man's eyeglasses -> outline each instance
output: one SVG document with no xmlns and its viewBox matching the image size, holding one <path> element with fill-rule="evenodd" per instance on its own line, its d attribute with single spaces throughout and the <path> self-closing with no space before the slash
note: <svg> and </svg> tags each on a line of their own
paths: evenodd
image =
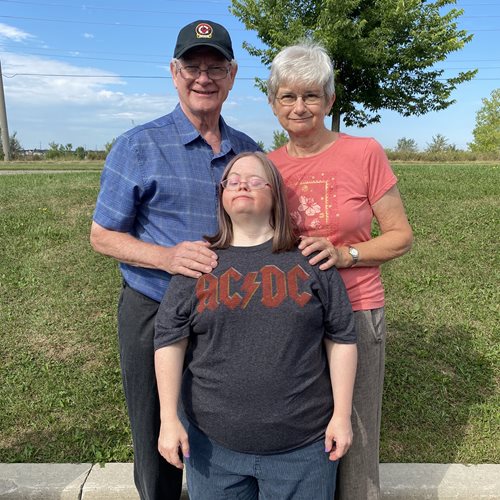
<svg viewBox="0 0 500 500">
<path fill-rule="evenodd" d="M 225 189 L 231 191 L 235 191 L 239 189 L 241 184 L 244 183 L 249 190 L 259 190 L 263 189 L 267 186 L 271 185 L 263 179 L 257 176 L 251 177 L 243 181 L 239 176 L 232 176 L 225 179 L 221 182 L 221 186 Z"/>
<path fill-rule="evenodd" d="M 299 97 L 300 97 L 305 105 L 315 105 L 320 104 L 324 94 L 308 93 L 302 95 L 298 95 L 291 93 L 286 93 L 276 97 L 276 99 L 281 105 L 286 106 L 291 106 L 295 105 Z"/>
<path fill-rule="evenodd" d="M 192 79 L 197 79 L 202 73 L 206 73 L 208 77 L 213 80 L 220 80 L 226 78 L 230 71 L 230 67 L 220 66 L 214 66 L 204 70 L 197 66 L 178 66 L 178 69 L 182 77 L 187 80 Z"/>
</svg>

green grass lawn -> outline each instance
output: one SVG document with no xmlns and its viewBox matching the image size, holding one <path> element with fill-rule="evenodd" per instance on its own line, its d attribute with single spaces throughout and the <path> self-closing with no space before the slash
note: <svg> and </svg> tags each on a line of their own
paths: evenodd
<svg viewBox="0 0 500 500">
<path fill-rule="evenodd" d="M 32 170 L 33 171 L 45 170 L 62 171 L 72 170 L 85 171 L 89 171 L 102 170 L 104 162 L 103 160 L 54 160 L 32 161 L 14 160 L 16 161 L 0 162 L 0 172 L 5 170 L 14 171 Z"/>
<path fill-rule="evenodd" d="M 99 180 L 99 173 L 79 173 L 0 176 L 0 448 L 0 462 L 75 462 L 132 461 L 131 443 L 121 386 L 117 345 L 115 312 L 120 280 L 115 262 L 92 252 L 88 243 L 88 233 Z M 394 166 L 415 236 L 412 253 L 382 268 L 387 295 L 388 345 L 382 432 L 381 460 L 387 462 L 498 463 L 500 458 L 499 335 L 500 271 L 498 245 L 500 210 L 500 167 L 496 165 L 399 165 Z"/>
</svg>

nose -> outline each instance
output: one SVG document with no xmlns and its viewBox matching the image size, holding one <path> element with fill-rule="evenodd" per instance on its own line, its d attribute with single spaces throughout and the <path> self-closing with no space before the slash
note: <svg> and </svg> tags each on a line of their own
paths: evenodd
<svg viewBox="0 0 500 500">
<path fill-rule="evenodd" d="M 299 114 L 300 114 L 304 113 L 307 109 L 304 103 L 302 96 L 297 96 L 297 99 L 294 105 L 294 111 Z"/>
<path fill-rule="evenodd" d="M 239 183 L 238 190 L 242 190 L 243 189 L 249 192 L 248 183 L 247 181 L 240 180 Z"/>
<path fill-rule="evenodd" d="M 200 75 L 197 77 L 196 81 L 200 83 L 209 83 L 212 81 L 208 75 L 208 69 L 200 69 Z"/>
</svg>

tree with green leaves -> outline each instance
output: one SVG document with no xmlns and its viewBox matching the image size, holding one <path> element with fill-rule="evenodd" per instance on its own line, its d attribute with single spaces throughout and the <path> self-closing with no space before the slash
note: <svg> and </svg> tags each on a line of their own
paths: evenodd
<svg viewBox="0 0 500 500">
<path fill-rule="evenodd" d="M 9 150 L 11 159 L 16 159 L 20 157 L 22 151 L 22 147 L 17 137 L 17 132 L 15 132 L 9 136 Z M 2 141 L 0 141 L 0 159 L 3 160 L 4 158 L 4 154 Z"/>
<path fill-rule="evenodd" d="M 418 152 L 418 146 L 415 140 L 410 138 L 403 137 L 403 138 L 398 139 L 395 151 L 401 153 L 414 153 Z"/>
<path fill-rule="evenodd" d="M 426 152 L 429 153 L 444 153 L 452 151 L 456 151 L 456 145 L 450 144 L 448 140 L 444 135 L 440 134 L 436 134 L 435 136 L 432 136 L 431 142 L 427 143 Z"/>
<path fill-rule="evenodd" d="M 474 152 L 487 152 L 500 153 L 500 88 L 492 91 L 490 99 L 485 98 L 481 100 L 483 104 L 476 115 L 476 125 L 473 131 L 474 142 L 469 144 L 469 148 Z"/>
<path fill-rule="evenodd" d="M 271 151 L 273 151 L 288 143 L 289 138 L 286 132 L 282 130 L 277 130 L 273 131 L 273 143 L 271 147 Z"/>
<path fill-rule="evenodd" d="M 80 146 L 76 148 L 74 153 L 76 158 L 80 160 L 84 160 L 86 156 L 86 152 L 84 147 Z"/>
<path fill-rule="evenodd" d="M 335 65 L 336 101 L 332 110 L 332 129 L 338 131 L 341 115 L 346 126 L 361 126 L 380 121 L 382 109 L 393 110 L 405 116 L 418 115 L 447 108 L 454 102 L 450 95 L 459 83 L 472 79 L 478 70 L 459 72 L 455 77 L 443 78 L 443 70 L 435 68 L 436 63 L 444 61 L 449 53 L 462 49 L 473 37 L 464 30 L 458 30 L 456 22 L 464 10 L 452 8 L 444 12 L 444 8 L 456 0 L 423 1 L 419 0 L 232 0 L 231 12 L 249 29 L 256 31 L 258 37 L 268 48 L 260 49 L 244 41 L 244 46 L 251 55 L 259 56 L 267 67 L 280 49 L 306 38 L 317 40 L 325 46 Z M 259 81 L 259 86 L 264 90 L 264 81 Z"/>
<path fill-rule="evenodd" d="M 106 143 L 104 147 L 105 155 L 107 156 L 111 150 L 113 146 L 116 141 L 116 138 L 113 138 L 112 140 Z"/>
<path fill-rule="evenodd" d="M 264 152 L 266 152 L 266 148 L 264 142 L 260 140 L 258 141 L 256 141 L 258 146 L 259 146 L 260 149 Z"/>
</svg>

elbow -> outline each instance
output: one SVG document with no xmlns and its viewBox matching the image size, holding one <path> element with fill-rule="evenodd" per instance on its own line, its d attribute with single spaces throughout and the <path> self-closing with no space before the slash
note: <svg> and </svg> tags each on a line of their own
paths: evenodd
<svg viewBox="0 0 500 500">
<path fill-rule="evenodd" d="M 91 228 L 89 238 L 90 244 L 93 250 L 99 253 L 103 254 L 102 233 L 102 229 L 93 221 Z"/>
<path fill-rule="evenodd" d="M 413 245 L 414 238 L 413 237 L 413 232 L 410 226 L 408 224 L 408 227 L 404 232 L 402 240 L 400 255 L 403 255 L 410 251 Z"/>
</svg>

